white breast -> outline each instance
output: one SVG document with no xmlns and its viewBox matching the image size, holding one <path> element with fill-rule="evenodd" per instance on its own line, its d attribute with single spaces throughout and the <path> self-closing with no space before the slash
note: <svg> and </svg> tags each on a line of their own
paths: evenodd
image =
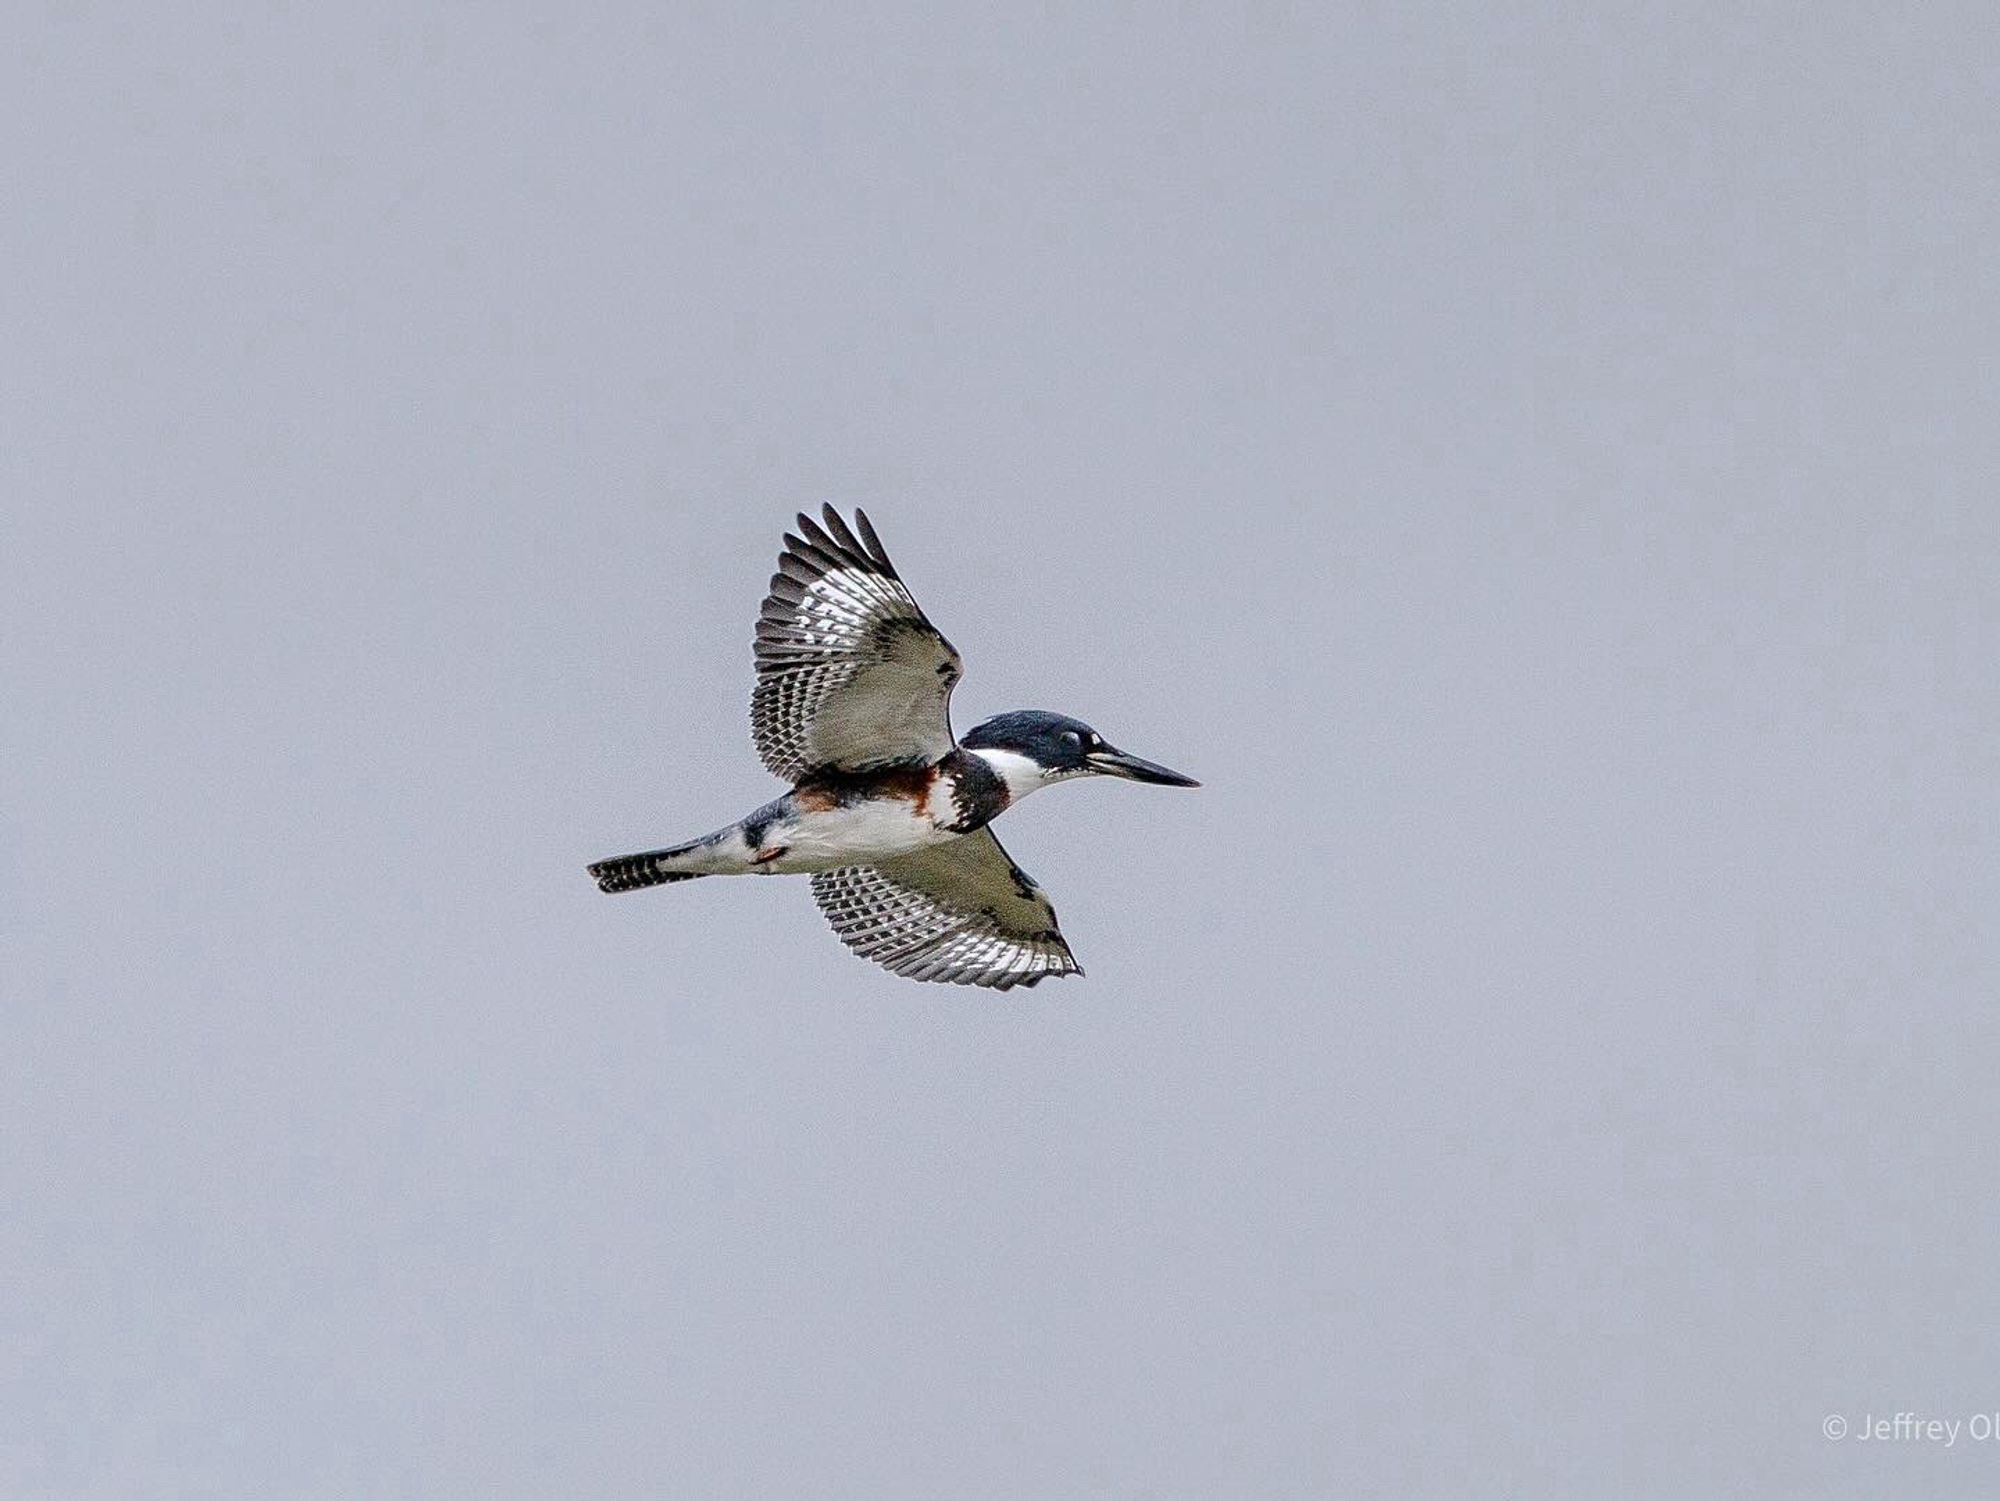
<svg viewBox="0 0 2000 1501">
<path fill-rule="evenodd" d="M 881 798 L 823 810 L 802 810 L 766 836 L 766 842 L 785 845 L 788 853 L 769 863 L 773 873 L 821 870 L 876 860 L 944 842 L 958 836 L 940 828 L 929 816 L 920 816 L 914 804 L 899 798 Z"/>
</svg>

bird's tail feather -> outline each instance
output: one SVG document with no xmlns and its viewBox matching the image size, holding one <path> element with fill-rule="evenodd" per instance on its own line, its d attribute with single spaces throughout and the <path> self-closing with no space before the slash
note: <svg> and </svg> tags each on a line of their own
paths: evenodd
<svg viewBox="0 0 2000 1501">
<path fill-rule="evenodd" d="M 705 839 L 666 849 L 614 857 L 591 865 L 587 868 L 603 893 L 616 893 L 640 889 L 671 882 L 695 879 L 714 872 L 674 868 L 677 862 L 707 847 L 713 841 Z"/>
</svg>

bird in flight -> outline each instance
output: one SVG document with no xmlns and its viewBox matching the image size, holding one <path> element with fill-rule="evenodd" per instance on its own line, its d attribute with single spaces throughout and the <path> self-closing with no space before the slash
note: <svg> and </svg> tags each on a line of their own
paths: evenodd
<svg viewBox="0 0 2000 1501">
<path fill-rule="evenodd" d="M 857 509 L 852 527 L 829 504 L 822 526 L 803 514 L 786 541 L 756 628 L 752 734 L 760 758 L 793 789 L 721 830 L 678 846 L 606 859 L 588 869 L 608 894 L 714 875 L 809 873 L 815 899 L 842 941 L 863 956 L 911 979 L 1006 989 L 1080 971 L 1042 889 L 1011 860 L 989 827 L 1001 812 L 1041 786 L 1091 774 L 1189 788 L 1195 780 L 1117 749 L 1078 720 L 1034 709 L 1001 714 L 954 738 L 948 700 L 961 675 L 960 656 L 924 615 L 891 562 L 867 516 Z"/>
</svg>

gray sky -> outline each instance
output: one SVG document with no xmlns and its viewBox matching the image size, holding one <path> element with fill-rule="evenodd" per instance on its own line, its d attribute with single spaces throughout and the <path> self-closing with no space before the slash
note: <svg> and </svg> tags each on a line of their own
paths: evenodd
<svg viewBox="0 0 2000 1501">
<path fill-rule="evenodd" d="M 388 5 L 160 10 L 65 5 L 15 17 L 0 74 L 0 494 L 0 1492 L 12 1497 L 1992 1496 L 2000 1439 L 1864 1439 L 1868 1419 L 2000 1411 L 2000 1010 L 1997 1006 L 2000 291 L 1991 8 L 1300 8 L 804 9 L 571 5 L 545 18 Z M 915 592 L 967 658 L 957 722 L 1024 705 L 1064 710 L 1207 784 L 1191 795 L 1105 782 L 1050 791 L 999 830 L 1052 896 L 1088 977 L 1004 998 L 896 980 L 842 951 L 799 881 L 722 882 L 602 899 L 584 862 L 707 830 L 773 794 L 746 738 L 751 621 L 791 511 L 827 499 L 867 505 Z"/>
</svg>

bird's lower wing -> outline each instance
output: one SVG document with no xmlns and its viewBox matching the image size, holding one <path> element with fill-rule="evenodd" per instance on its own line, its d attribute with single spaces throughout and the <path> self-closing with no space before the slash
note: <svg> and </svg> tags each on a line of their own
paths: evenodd
<svg viewBox="0 0 2000 1501">
<path fill-rule="evenodd" d="M 1007 989 L 1081 971 L 1059 931 L 1055 914 L 1042 889 L 1013 863 L 989 829 L 874 865 L 844 867 L 812 876 L 814 896 L 839 937 L 858 954 L 912 979 Z"/>
</svg>

